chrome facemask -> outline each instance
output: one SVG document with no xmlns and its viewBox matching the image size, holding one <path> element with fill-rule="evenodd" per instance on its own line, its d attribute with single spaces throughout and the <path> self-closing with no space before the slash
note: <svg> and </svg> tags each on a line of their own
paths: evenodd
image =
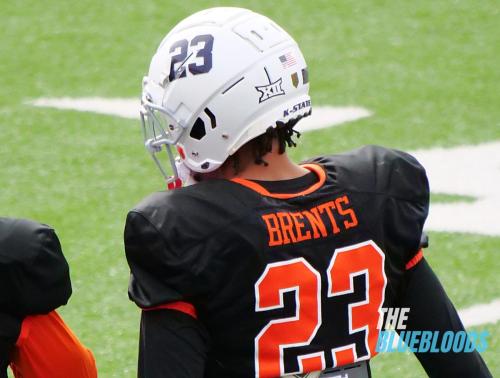
<svg viewBox="0 0 500 378">
<path fill-rule="evenodd" d="M 175 162 L 176 158 L 172 149 L 175 145 L 185 130 L 187 128 L 172 115 L 168 110 L 153 103 L 147 95 L 142 97 L 140 113 L 143 130 L 144 142 L 147 149 L 166 181 L 168 186 L 178 181 L 178 173 Z M 169 174 L 167 169 L 161 163 L 159 154 L 162 152 L 162 146 L 164 146 L 169 160 L 169 164 L 173 174 Z"/>
</svg>

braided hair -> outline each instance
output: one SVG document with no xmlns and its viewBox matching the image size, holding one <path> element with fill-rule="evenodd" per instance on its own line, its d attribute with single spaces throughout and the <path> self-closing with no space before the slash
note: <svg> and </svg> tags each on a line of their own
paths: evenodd
<svg viewBox="0 0 500 378">
<path fill-rule="evenodd" d="M 283 154 L 286 150 L 287 147 L 297 147 L 297 142 L 293 139 L 295 137 L 300 138 L 301 134 L 293 128 L 302 117 L 291 120 L 285 123 L 277 121 L 275 127 L 268 127 L 265 133 L 255 138 L 247 143 L 253 155 L 255 164 L 267 166 L 268 164 L 263 158 L 267 153 L 272 152 L 273 140 L 277 138 L 278 144 L 278 153 Z M 235 175 L 240 172 L 240 163 L 238 154 L 236 153 L 228 158 L 227 163 L 232 164 Z"/>
</svg>

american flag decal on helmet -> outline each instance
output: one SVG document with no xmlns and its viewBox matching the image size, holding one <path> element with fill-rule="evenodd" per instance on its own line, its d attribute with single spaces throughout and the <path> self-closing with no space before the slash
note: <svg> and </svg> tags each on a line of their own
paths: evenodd
<svg viewBox="0 0 500 378">
<path fill-rule="evenodd" d="M 279 56 L 279 59 L 284 69 L 291 67 L 297 63 L 296 59 L 294 57 L 291 52 L 286 53 L 286 54 Z"/>
</svg>

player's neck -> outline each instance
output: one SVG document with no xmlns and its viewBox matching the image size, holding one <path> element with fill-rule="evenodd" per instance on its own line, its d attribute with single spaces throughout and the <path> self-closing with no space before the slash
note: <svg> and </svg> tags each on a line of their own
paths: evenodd
<svg viewBox="0 0 500 378">
<path fill-rule="evenodd" d="M 263 158 L 267 165 L 260 164 L 260 165 L 254 163 L 248 165 L 238 173 L 237 177 L 253 180 L 274 181 L 291 179 L 303 176 L 309 172 L 308 170 L 296 164 L 290 160 L 286 153 L 282 154 L 272 153 L 268 153 Z"/>
<path fill-rule="evenodd" d="M 273 181 L 293 179 L 307 174 L 309 171 L 290 160 L 286 152 L 281 155 L 278 151 L 278 147 L 277 143 L 273 143 L 272 151 L 263 156 L 263 160 L 268 164 L 255 164 L 253 156 L 241 156 L 240 169 L 238 173 L 234 175 L 234 170 L 230 169 L 224 171 L 223 176 L 228 179 L 235 177 L 238 177 L 253 180 Z"/>
</svg>

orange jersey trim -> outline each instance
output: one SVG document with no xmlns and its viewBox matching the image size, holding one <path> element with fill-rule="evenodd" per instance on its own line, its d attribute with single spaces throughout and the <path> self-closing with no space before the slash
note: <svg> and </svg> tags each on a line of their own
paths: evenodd
<svg viewBox="0 0 500 378">
<path fill-rule="evenodd" d="M 409 260 L 404 269 L 408 270 L 412 268 L 420 262 L 423 258 L 423 251 L 421 248 L 410 261 Z"/>
<path fill-rule="evenodd" d="M 307 189 L 297 193 L 271 193 L 261 185 L 253 181 L 247 179 L 241 178 L 234 178 L 230 180 L 246 187 L 262 195 L 274 198 L 281 199 L 288 199 L 306 195 L 311 193 L 319 189 L 324 183 L 326 179 L 326 173 L 320 165 L 314 164 L 303 164 L 301 166 L 316 174 L 319 180 L 308 188 Z"/>
<path fill-rule="evenodd" d="M 148 308 L 142 308 L 142 310 L 147 311 L 166 309 L 174 310 L 182 312 L 196 319 L 197 319 L 197 312 L 195 308 L 191 303 L 180 301 L 176 302 L 173 302 L 160 305 Z"/>
</svg>

